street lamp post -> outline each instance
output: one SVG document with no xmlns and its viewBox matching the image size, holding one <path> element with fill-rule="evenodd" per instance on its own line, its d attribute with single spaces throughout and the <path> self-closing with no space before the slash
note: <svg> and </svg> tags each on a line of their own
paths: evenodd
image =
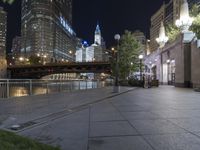
<svg viewBox="0 0 200 150">
<path fill-rule="evenodd" d="M 118 34 L 117 33 L 114 37 L 114 38 L 117 42 L 117 46 L 116 59 L 116 64 L 115 68 L 116 66 L 115 73 L 115 82 L 113 91 L 114 93 L 118 93 L 119 91 L 119 45 L 120 35 Z"/>
<path fill-rule="evenodd" d="M 139 55 L 140 65 L 140 80 L 142 80 L 142 60 L 144 56 L 143 55 Z"/>
</svg>

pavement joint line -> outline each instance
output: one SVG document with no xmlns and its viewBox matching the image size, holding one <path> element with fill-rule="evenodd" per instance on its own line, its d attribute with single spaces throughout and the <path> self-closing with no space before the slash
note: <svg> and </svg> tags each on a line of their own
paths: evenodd
<svg viewBox="0 0 200 150">
<path fill-rule="evenodd" d="M 110 135 L 106 136 L 92 136 L 88 137 L 91 139 L 96 138 L 108 138 L 117 137 L 121 137 L 125 136 L 123 137 L 136 136 L 151 136 L 166 135 L 180 135 L 188 133 L 189 132 L 184 132 L 180 133 L 158 133 L 144 134 L 140 134 L 142 133 L 137 134 L 123 135 L 112 135 L 108 136 Z"/>
<path fill-rule="evenodd" d="M 195 136 L 199 139 L 200 139 L 200 136 L 196 134 L 191 131 L 189 131 L 189 130 L 182 127 L 175 123 L 170 120 L 167 119 L 167 121 L 168 121 L 182 129 L 186 131 L 186 132 L 191 134 Z"/>
<path fill-rule="evenodd" d="M 56 118 L 52 118 L 48 120 L 42 121 L 44 122 L 39 122 L 31 126 L 29 126 L 20 130 L 15 131 L 7 129 L 8 131 L 12 131 L 13 132 L 18 133 L 28 130 L 38 127 L 43 125 L 48 124 L 48 122 L 63 118 L 72 114 L 75 113 L 79 112 L 88 108 L 83 108 L 81 109 L 76 111 L 63 114 L 63 115 Z"/>
<path fill-rule="evenodd" d="M 108 136 L 110 135 L 106 136 L 90 136 L 89 139 L 100 138 L 107 138 L 120 137 L 128 137 L 141 136 L 138 134 L 131 134 L 129 135 L 112 135 Z"/>
<path fill-rule="evenodd" d="M 112 101 L 110 102 L 112 106 L 113 104 L 113 106 L 121 115 L 133 129 L 136 129 L 134 130 L 138 133 L 138 137 L 139 135 L 144 141 L 145 142 L 153 149 L 151 150 L 156 150 L 156 148 L 154 148 L 154 147 L 149 141 L 145 139 L 144 135 L 141 134 L 140 131 L 135 128 L 131 123 L 124 115 L 124 114 L 121 113 L 123 112 L 119 112 L 121 111 L 117 108 L 118 107 L 114 105 Z"/>
<path fill-rule="evenodd" d="M 23 132 L 23 131 L 31 129 L 36 127 L 41 126 L 48 123 L 50 121 L 52 121 L 63 118 L 74 113 L 79 112 L 83 110 L 88 108 L 88 106 L 90 107 L 91 105 L 107 100 L 118 96 L 135 90 L 139 88 L 132 88 L 130 89 L 120 93 L 109 96 L 106 97 L 92 102 L 81 105 L 73 108 L 64 109 L 61 111 L 53 113 L 51 113 L 39 118 L 27 121 L 28 122 L 35 122 L 35 124 L 31 126 L 29 126 L 19 130 L 9 130 L 10 126 L 8 129 L 7 127 L 7 130 L 17 133 Z M 50 117 L 55 116 L 58 115 L 60 116 L 48 119 Z M 44 119 L 44 121 L 39 122 L 39 120 L 41 120 Z M 68 110 L 70 109 L 70 111 Z"/>
<path fill-rule="evenodd" d="M 106 120 L 104 121 L 91 121 L 91 123 L 98 123 L 111 122 L 126 122 L 126 120 Z"/>
<path fill-rule="evenodd" d="M 89 150 L 89 139 L 90 135 L 91 123 L 90 125 L 91 117 L 91 106 L 89 104 L 89 114 L 88 118 L 89 116 L 88 121 L 88 135 L 87 146 L 87 150 Z"/>
</svg>

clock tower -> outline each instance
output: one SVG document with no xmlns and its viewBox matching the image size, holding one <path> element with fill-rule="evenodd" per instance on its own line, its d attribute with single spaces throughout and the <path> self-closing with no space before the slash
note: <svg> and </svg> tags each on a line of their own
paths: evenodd
<svg viewBox="0 0 200 150">
<path fill-rule="evenodd" d="M 101 32 L 99 24 L 97 24 L 95 32 L 95 36 L 94 43 L 98 45 L 101 45 L 102 43 Z"/>
</svg>

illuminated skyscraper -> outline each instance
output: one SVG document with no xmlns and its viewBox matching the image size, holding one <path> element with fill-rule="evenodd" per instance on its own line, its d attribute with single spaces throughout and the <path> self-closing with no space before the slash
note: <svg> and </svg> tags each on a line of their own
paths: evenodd
<svg viewBox="0 0 200 150">
<path fill-rule="evenodd" d="M 46 62 L 51 62 L 64 60 L 69 61 L 75 61 L 75 55 L 76 35 L 71 26 L 72 24 L 72 0 L 22 0 L 22 19 L 21 17 L 22 25 L 21 29 L 22 39 L 22 47 L 21 51 L 25 56 L 36 55 L 40 57 L 44 57 Z"/>
<path fill-rule="evenodd" d="M 102 41 L 101 32 L 99 24 L 98 23 L 96 27 L 95 34 L 94 43 L 98 45 L 101 45 Z"/>
<path fill-rule="evenodd" d="M 6 48 L 6 39 L 7 25 L 7 13 L 4 11 L 2 7 L 0 7 L 0 57 L 1 57 L 5 58 Z"/>
<path fill-rule="evenodd" d="M 0 7 L 0 79 L 3 78 L 7 77 L 6 76 L 6 65 L 7 67 L 6 58 L 6 41 L 7 25 L 7 13 L 2 9 L 4 8 Z"/>
</svg>

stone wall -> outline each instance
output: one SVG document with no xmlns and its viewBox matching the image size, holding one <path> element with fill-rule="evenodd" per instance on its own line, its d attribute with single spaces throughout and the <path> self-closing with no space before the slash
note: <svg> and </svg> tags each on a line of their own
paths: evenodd
<svg viewBox="0 0 200 150">
<path fill-rule="evenodd" d="M 175 74 L 175 86 L 182 87 L 184 86 L 184 76 L 185 78 L 184 71 L 184 52 L 183 47 L 184 49 L 184 44 L 182 42 L 182 36 L 181 36 L 173 43 L 169 44 L 165 46 L 161 54 L 162 59 L 161 63 L 162 63 L 161 67 L 164 64 L 166 64 L 168 59 L 173 60 L 175 60 L 176 67 Z M 168 83 L 163 83 L 166 84 Z"/>
<path fill-rule="evenodd" d="M 169 84 L 173 83 L 172 80 L 172 71 L 170 70 L 170 66 L 172 66 L 172 60 L 174 64 L 175 62 L 175 81 L 174 85 L 177 87 L 191 87 L 195 88 L 196 87 L 200 87 L 200 48 L 197 47 L 197 41 L 195 40 L 191 42 L 185 41 L 184 39 L 185 35 L 181 35 L 175 42 L 166 44 L 164 48 L 160 49 L 159 55 L 159 61 L 156 63 L 158 76 L 161 84 Z M 152 57 L 153 59 L 153 54 L 151 54 L 147 60 Z M 170 62 L 166 62 L 169 58 Z"/>
<path fill-rule="evenodd" d="M 191 81 L 194 88 L 199 87 L 200 87 L 200 48 L 197 48 L 197 41 L 195 41 L 191 43 Z"/>
</svg>

